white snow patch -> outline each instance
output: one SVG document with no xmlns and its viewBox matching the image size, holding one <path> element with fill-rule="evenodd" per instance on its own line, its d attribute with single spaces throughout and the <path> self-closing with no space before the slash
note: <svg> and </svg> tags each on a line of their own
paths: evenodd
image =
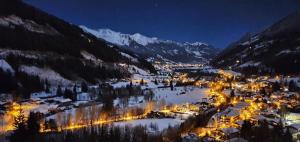
<svg viewBox="0 0 300 142">
<path fill-rule="evenodd" d="M 4 70 L 5 71 L 9 71 L 14 74 L 15 73 L 14 69 L 5 61 L 6 60 L 0 59 L 0 68 Z"/>
<path fill-rule="evenodd" d="M 158 40 L 156 37 L 150 38 L 142 35 L 138 33 L 135 34 L 130 36 L 133 40 L 142 45 L 145 46 L 148 44 L 157 42 Z"/>
<path fill-rule="evenodd" d="M 61 75 L 49 68 L 40 68 L 33 66 L 20 65 L 19 70 L 28 74 L 31 75 L 39 76 L 41 80 L 48 80 L 50 84 L 59 84 L 66 85 L 71 84 L 71 81 L 68 80 L 62 77 Z"/>
<path fill-rule="evenodd" d="M 14 28 L 14 26 L 21 26 L 27 30 L 33 32 L 44 34 L 48 34 L 52 35 L 60 33 L 54 29 L 54 28 L 49 25 L 40 25 L 35 22 L 31 20 L 23 19 L 19 17 L 14 15 L 11 15 L 7 17 L 0 17 L 0 26 L 2 26 Z"/>
<path fill-rule="evenodd" d="M 292 52 L 291 50 L 287 49 L 288 50 L 284 50 L 276 54 L 276 56 L 278 56 L 284 54 L 288 54 Z"/>
<path fill-rule="evenodd" d="M 133 62 L 138 62 L 138 59 L 131 56 L 131 55 L 121 52 L 121 55 L 129 59 Z"/>
<path fill-rule="evenodd" d="M 87 60 L 90 60 L 95 62 L 99 62 L 99 63 L 103 62 L 103 61 L 97 58 L 93 55 L 89 53 L 86 51 L 82 51 L 80 52 L 83 57 Z"/>
<path fill-rule="evenodd" d="M 105 40 L 111 43 L 123 46 L 128 46 L 130 41 L 130 37 L 128 35 L 120 33 L 121 32 L 116 32 L 109 29 L 101 29 L 95 30 L 88 28 L 85 26 L 81 25 L 80 28 L 81 28 L 86 32 L 91 34 L 97 37 L 98 38 L 104 39 Z"/>
<path fill-rule="evenodd" d="M 252 66 L 258 66 L 262 63 L 258 62 L 249 61 L 245 63 L 244 63 L 238 66 L 242 68 Z"/>
</svg>

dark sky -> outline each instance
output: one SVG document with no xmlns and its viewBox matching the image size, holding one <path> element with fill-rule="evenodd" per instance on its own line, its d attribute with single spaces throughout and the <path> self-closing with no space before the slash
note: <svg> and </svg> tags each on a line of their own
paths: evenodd
<svg viewBox="0 0 300 142">
<path fill-rule="evenodd" d="M 107 28 L 124 33 L 140 33 L 151 37 L 153 36 L 164 39 L 168 39 L 178 41 L 187 41 L 189 42 L 200 41 L 208 43 L 220 48 L 224 48 L 230 43 L 238 39 L 247 32 L 256 32 L 262 30 L 274 22 L 295 11 L 300 9 L 300 0 L 23 0 L 49 13 L 59 17 L 69 22 L 80 25 L 85 25 L 91 28 Z"/>
</svg>

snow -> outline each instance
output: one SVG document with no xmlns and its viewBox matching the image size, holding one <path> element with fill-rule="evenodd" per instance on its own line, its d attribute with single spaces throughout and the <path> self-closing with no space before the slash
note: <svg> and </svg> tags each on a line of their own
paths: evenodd
<svg viewBox="0 0 300 142">
<path fill-rule="evenodd" d="M 250 43 L 250 41 L 246 41 L 242 43 L 240 44 L 242 45 L 249 45 Z"/>
<path fill-rule="evenodd" d="M 138 59 L 131 56 L 131 55 L 121 52 L 121 55 L 129 59 L 133 62 L 138 62 Z"/>
<path fill-rule="evenodd" d="M 9 26 L 11 24 L 17 25 L 21 25 L 24 24 L 23 20 L 21 18 L 14 15 L 11 15 L 7 17 L 1 17 L 0 20 L 0 25 L 5 26 Z"/>
<path fill-rule="evenodd" d="M 129 35 L 123 34 L 122 33 L 113 31 L 109 29 L 102 29 L 94 30 L 82 25 L 79 27 L 81 28 L 86 32 L 91 34 L 97 37 L 98 38 L 104 39 L 105 40 L 111 43 L 123 46 L 129 46 L 130 39 Z"/>
<path fill-rule="evenodd" d="M 39 68 L 35 66 L 31 66 L 21 65 L 19 68 L 19 70 L 28 74 L 31 75 L 39 76 L 41 80 L 48 80 L 50 84 L 55 84 L 60 83 L 58 84 L 66 85 L 71 84 L 71 81 L 68 80 L 62 77 L 61 75 L 49 68 Z"/>
<path fill-rule="evenodd" d="M 225 128 L 221 130 L 222 132 L 229 135 L 230 134 L 236 133 L 240 131 L 236 128 L 230 127 L 229 128 Z"/>
<path fill-rule="evenodd" d="M 123 122 L 117 122 L 113 124 L 116 126 L 118 126 L 123 127 L 127 125 L 127 126 L 131 126 L 132 127 L 141 125 L 142 126 L 147 126 L 149 130 L 151 128 L 149 128 L 152 123 L 152 125 L 154 124 L 158 126 L 158 131 L 162 131 L 170 126 L 174 126 L 179 125 L 183 122 L 183 120 L 177 119 L 167 118 L 163 118 L 165 119 L 142 119 L 134 120 Z"/>
<path fill-rule="evenodd" d="M 242 138 L 234 138 L 230 139 L 225 141 L 226 142 L 248 142 L 248 141 Z"/>
<path fill-rule="evenodd" d="M 9 71 L 14 74 L 15 73 L 14 69 L 5 61 L 6 60 L 0 59 L 0 68 L 5 71 Z"/>
<path fill-rule="evenodd" d="M 123 82 L 120 81 L 112 84 L 111 85 L 112 87 L 116 89 L 117 88 L 123 88 L 129 85 L 131 83 L 128 81 L 121 81 Z"/>
<path fill-rule="evenodd" d="M 123 46 L 129 46 L 130 42 L 130 41 L 134 41 L 144 46 L 149 45 L 147 44 L 158 42 L 158 39 L 154 37 L 152 38 L 147 37 L 142 35 L 138 33 L 131 35 L 127 34 L 123 34 L 119 32 L 116 32 L 112 30 L 108 29 L 101 29 L 95 30 L 88 28 L 85 26 L 81 25 L 80 27 L 86 32 L 92 34 L 98 38 L 100 38 L 105 40 L 111 43 Z"/>
<path fill-rule="evenodd" d="M 136 97 L 132 96 L 128 99 L 128 105 L 122 107 L 130 107 L 139 106 L 141 101 L 141 103 L 144 102 L 145 102 L 144 97 L 145 96 L 140 96 Z M 122 106 L 123 104 L 122 105 L 121 100 L 122 99 L 119 98 L 115 99 L 113 103 L 114 103 L 114 106 Z M 140 105 L 143 106 L 143 104 Z"/>
<path fill-rule="evenodd" d="M 207 89 L 197 88 L 191 87 L 187 87 L 186 89 L 183 87 L 174 87 L 174 89 L 172 92 L 170 88 L 161 88 L 153 89 L 153 92 L 155 95 L 154 99 L 156 100 L 160 100 L 164 99 L 165 100 L 167 104 L 182 104 L 191 103 L 202 102 L 203 99 L 208 97 Z"/>
<path fill-rule="evenodd" d="M 11 54 L 18 56 L 24 57 L 30 59 L 39 59 L 43 57 L 41 54 L 34 53 L 30 51 L 13 50 L 9 49 L 0 49 L 0 56 L 1 58 L 5 58 L 9 56 Z"/>
<path fill-rule="evenodd" d="M 39 104 L 38 107 L 31 110 L 29 111 L 35 112 L 39 112 L 45 114 L 46 114 L 50 111 L 48 110 L 52 110 L 55 109 L 59 106 L 55 104 Z"/>
<path fill-rule="evenodd" d="M 90 60 L 96 62 L 100 62 L 98 63 L 104 62 L 102 60 L 98 59 L 93 55 L 89 53 L 86 51 L 82 51 L 80 52 L 84 59 L 85 57 L 86 60 Z"/>
<path fill-rule="evenodd" d="M 193 53 L 197 56 L 202 56 L 202 54 L 198 51 L 193 51 Z"/>
<path fill-rule="evenodd" d="M 80 101 L 88 101 L 92 100 L 92 99 L 89 93 L 81 93 L 77 94 L 77 100 Z"/>
<path fill-rule="evenodd" d="M 133 65 L 129 65 L 129 69 L 128 67 L 129 72 L 133 74 L 137 74 L 146 76 L 149 75 L 149 72 L 146 71 L 142 69 L 137 67 L 138 66 Z M 143 77 L 138 77 L 141 78 Z"/>
<path fill-rule="evenodd" d="M 150 38 L 142 35 L 138 33 L 135 34 L 130 36 L 133 40 L 142 45 L 145 46 L 151 43 L 154 43 L 158 41 L 158 39 L 154 37 L 155 38 Z"/>
<path fill-rule="evenodd" d="M 252 66 L 258 66 L 262 63 L 259 62 L 249 61 L 245 63 L 244 63 L 238 66 L 242 68 Z"/>
<path fill-rule="evenodd" d="M 209 73 L 217 73 L 221 70 L 213 68 L 209 66 L 205 66 L 207 67 L 203 67 L 201 70 L 202 72 Z"/>
<path fill-rule="evenodd" d="M 14 15 L 9 15 L 11 16 L 4 17 L 0 17 L 0 26 L 2 26 L 14 28 L 14 26 L 21 26 L 27 30 L 33 32 L 44 34 L 49 34 L 51 35 L 58 34 L 58 31 L 57 31 L 52 27 L 49 25 L 43 26 L 45 25 L 40 25 L 33 21 L 25 19 L 23 19 L 19 17 Z"/>
<path fill-rule="evenodd" d="M 286 50 L 280 51 L 280 52 L 275 55 L 277 56 L 284 54 L 287 54 L 292 52 L 292 51 L 288 49 Z"/>
<path fill-rule="evenodd" d="M 205 43 L 199 42 L 189 43 L 187 42 L 183 44 L 181 43 L 168 40 L 161 40 L 155 37 L 148 37 L 143 35 L 139 33 L 136 33 L 132 35 L 128 34 L 124 34 L 119 32 L 114 31 L 110 29 L 99 29 L 97 30 L 91 29 L 85 26 L 81 25 L 80 28 L 81 28 L 86 32 L 92 34 L 98 38 L 100 38 L 105 40 L 108 42 L 122 46 L 129 46 L 131 41 L 134 41 L 139 44 L 145 46 L 149 44 L 155 43 L 159 43 L 176 44 L 180 46 L 187 45 L 195 46 L 208 45 Z M 174 53 L 177 54 L 176 50 Z"/>
<path fill-rule="evenodd" d="M 207 47 L 207 44 L 202 42 L 193 42 L 195 43 L 190 43 L 190 45 L 197 46 L 206 45 Z"/>
<path fill-rule="evenodd" d="M 40 92 L 38 93 L 32 93 L 30 98 L 34 100 L 38 99 L 39 98 L 48 97 L 55 96 L 55 94 L 48 93 L 44 92 Z"/>
</svg>

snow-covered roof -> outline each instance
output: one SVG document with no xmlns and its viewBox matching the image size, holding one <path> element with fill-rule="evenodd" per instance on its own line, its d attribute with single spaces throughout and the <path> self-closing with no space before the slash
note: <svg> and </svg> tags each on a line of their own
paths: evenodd
<svg viewBox="0 0 300 142">
<path fill-rule="evenodd" d="M 226 142 L 248 142 L 248 141 L 242 138 L 234 138 L 230 139 L 225 141 Z"/>
<path fill-rule="evenodd" d="M 231 134 L 239 132 L 239 130 L 238 129 L 233 127 L 231 127 L 227 128 L 221 129 L 222 132 L 226 134 Z"/>
</svg>

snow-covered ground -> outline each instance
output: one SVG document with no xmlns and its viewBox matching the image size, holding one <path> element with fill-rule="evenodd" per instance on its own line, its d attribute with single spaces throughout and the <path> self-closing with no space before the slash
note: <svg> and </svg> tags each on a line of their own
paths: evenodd
<svg viewBox="0 0 300 142">
<path fill-rule="evenodd" d="M 39 76 L 42 80 L 48 80 L 50 84 L 57 84 L 57 83 L 65 85 L 72 84 L 71 81 L 68 80 L 64 78 L 58 73 L 49 68 L 39 68 L 35 66 L 29 66 L 21 65 L 19 68 L 19 70 L 28 74 L 31 75 Z"/>
<path fill-rule="evenodd" d="M 174 89 L 172 92 L 170 88 L 161 88 L 153 89 L 153 91 L 155 95 L 154 99 L 156 100 L 160 100 L 164 99 L 165 100 L 167 104 L 181 104 L 192 103 L 201 102 L 203 98 L 208 98 L 208 96 L 207 89 L 200 88 L 194 87 L 174 87 Z"/>
<path fill-rule="evenodd" d="M 141 119 L 128 121 L 122 122 L 115 122 L 114 125 L 116 126 L 125 127 L 123 126 L 128 126 L 132 127 L 141 125 L 142 126 L 147 126 L 150 132 L 161 131 L 169 127 L 170 126 L 174 127 L 175 126 L 180 125 L 184 120 L 169 118 L 165 118 L 163 119 Z M 151 127 L 151 125 L 156 125 L 158 129 L 157 130 L 153 130 Z"/>
</svg>

